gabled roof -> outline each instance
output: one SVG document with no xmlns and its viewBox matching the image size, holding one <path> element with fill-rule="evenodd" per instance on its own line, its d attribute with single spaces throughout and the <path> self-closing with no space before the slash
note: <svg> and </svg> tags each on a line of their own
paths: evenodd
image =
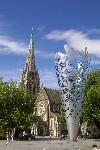
<svg viewBox="0 0 100 150">
<path fill-rule="evenodd" d="M 57 90 L 49 88 L 44 87 L 44 91 L 45 90 L 48 97 L 51 103 L 60 104 L 61 104 L 61 95 L 59 90 Z"/>
</svg>

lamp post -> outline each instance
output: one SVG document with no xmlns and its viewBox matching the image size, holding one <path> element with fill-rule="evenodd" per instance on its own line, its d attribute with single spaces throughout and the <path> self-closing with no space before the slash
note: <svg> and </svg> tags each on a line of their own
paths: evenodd
<svg viewBox="0 0 100 150">
<path fill-rule="evenodd" d="M 58 134 L 60 138 L 61 130 L 61 125 L 60 127 L 61 123 L 59 121 L 58 126 L 58 131 L 59 129 Z"/>
<path fill-rule="evenodd" d="M 36 122 L 35 129 L 35 135 L 38 135 L 38 122 Z"/>
<path fill-rule="evenodd" d="M 56 130 L 56 138 L 57 136 L 57 123 L 55 124 Z"/>
</svg>

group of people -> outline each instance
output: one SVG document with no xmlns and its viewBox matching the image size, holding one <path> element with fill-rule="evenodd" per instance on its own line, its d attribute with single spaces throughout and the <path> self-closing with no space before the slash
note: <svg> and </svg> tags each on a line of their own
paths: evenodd
<svg viewBox="0 0 100 150">
<path fill-rule="evenodd" d="M 6 146 L 10 141 L 13 142 L 14 135 L 13 131 L 11 132 L 7 132 L 6 139 L 7 139 Z"/>
<path fill-rule="evenodd" d="M 14 132 L 13 131 L 11 132 L 7 132 L 7 136 L 6 139 L 7 139 L 6 146 L 10 141 L 13 142 L 14 138 Z M 93 149 L 91 150 L 100 150 L 100 149 L 98 149 L 97 145 L 94 144 L 92 147 Z M 50 137 L 51 139 L 52 135 L 50 132 Z M 23 137 L 25 134 L 25 132 L 23 132 Z M 43 135 L 44 137 L 44 134 Z"/>
</svg>

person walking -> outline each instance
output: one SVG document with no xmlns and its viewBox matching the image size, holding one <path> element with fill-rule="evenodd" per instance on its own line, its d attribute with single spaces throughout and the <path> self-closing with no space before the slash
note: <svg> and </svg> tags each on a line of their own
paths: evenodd
<svg viewBox="0 0 100 150">
<path fill-rule="evenodd" d="M 52 137 L 52 133 L 50 133 L 50 139 Z"/>
<path fill-rule="evenodd" d="M 27 132 L 23 131 L 23 140 L 25 140 L 25 137 L 26 133 Z"/>
<path fill-rule="evenodd" d="M 13 142 L 14 134 L 14 132 L 12 130 L 11 137 L 11 142 Z"/>
<path fill-rule="evenodd" d="M 7 132 L 6 138 L 7 140 L 6 145 L 9 143 L 10 139 L 10 132 Z"/>
</svg>

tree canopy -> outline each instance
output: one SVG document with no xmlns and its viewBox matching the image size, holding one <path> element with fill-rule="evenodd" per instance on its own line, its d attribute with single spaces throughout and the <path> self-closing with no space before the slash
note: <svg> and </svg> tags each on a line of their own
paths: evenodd
<svg viewBox="0 0 100 150">
<path fill-rule="evenodd" d="M 86 84 L 86 88 L 84 94 L 83 109 L 83 115 L 81 119 L 86 121 L 93 121 L 99 130 L 100 130 L 100 69 L 98 70 L 94 70 L 89 73 L 88 76 Z M 60 111 L 61 113 L 60 122 L 64 123 L 66 122 L 65 120 L 65 116 L 63 108 L 61 107 Z"/>
<path fill-rule="evenodd" d="M 3 82 L 3 78 L 0 78 L 0 127 L 4 128 L 2 129 L 11 128 L 16 128 L 22 126 L 24 128 L 26 128 L 33 124 L 33 122 L 35 118 L 34 114 L 33 116 L 35 101 L 36 99 L 34 95 L 32 94 L 26 93 L 24 89 L 17 87 L 17 83 L 15 81 L 11 80 L 7 82 Z"/>
<path fill-rule="evenodd" d="M 65 113 L 62 105 L 60 108 L 60 115 L 61 113 L 60 118 L 60 123 L 66 124 L 65 115 Z"/>
<path fill-rule="evenodd" d="M 93 71 L 88 75 L 86 88 L 84 98 L 83 110 L 84 114 L 84 119 L 88 121 L 93 121 L 96 125 L 99 130 L 100 130 L 100 70 L 95 70 Z"/>
</svg>

